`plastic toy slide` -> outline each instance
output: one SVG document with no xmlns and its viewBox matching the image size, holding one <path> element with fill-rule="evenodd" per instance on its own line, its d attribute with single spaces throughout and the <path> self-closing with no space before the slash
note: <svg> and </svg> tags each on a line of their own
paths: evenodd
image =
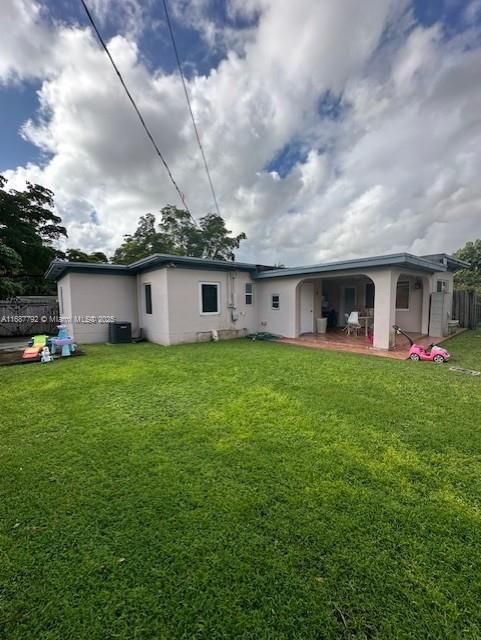
<svg viewBox="0 0 481 640">
<path fill-rule="evenodd" d="M 48 336 L 44 335 L 37 335 L 33 337 L 32 346 L 27 347 L 24 351 L 22 357 L 23 360 L 38 360 L 44 347 L 47 346 L 47 342 Z"/>
</svg>

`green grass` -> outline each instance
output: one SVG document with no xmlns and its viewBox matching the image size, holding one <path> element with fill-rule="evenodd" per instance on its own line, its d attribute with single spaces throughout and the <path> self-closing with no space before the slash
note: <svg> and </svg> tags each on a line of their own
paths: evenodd
<svg viewBox="0 0 481 640">
<path fill-rule="evenodd" d="M 481 371 L 481 329 L 474 331 L 467 331 L 454 338 L 447 341 L 444 345 L 452 355 L 450 362 L 453 366 L 457 366 L 466 368 L 477 371 Z"/>
<path fill-rule="evenodd" d="M 89 347 L 86 356 L 55 363 L 0 368 L 0 636 L 2 640 L 135 639 L 262 639 L 380 638 L 481 638 L 481 380 L 431 363 L 415 363 L 247 341 L 164 347 L 149 344 Z M 470 333 L 448 342 L 454 364 L 480 369 L 481 339 Z"/>
</svg>

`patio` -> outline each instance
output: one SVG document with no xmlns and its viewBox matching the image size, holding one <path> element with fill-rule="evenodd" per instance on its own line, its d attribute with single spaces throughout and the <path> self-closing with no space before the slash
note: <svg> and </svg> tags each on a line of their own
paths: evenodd
<svg viewBox="0 0 481 640">
<path fill-rule="evenodd" d="M 331 329 L 327 333 L 323 334 L 312 333 L 308 334 L 304 334 L 296 338 L 283 338 L 280 342 L 302 346 L 337 351 L 344 351 L 354 353 L 378 356 L 395 359 L 407 359 L 410 346 L 408 340 L 402 335 L 396 335 L 394 348 L 388 351 L 374 348 L 368 341 L 365 335 L 352 335 L 348 336 L 342 329 Z M 411 333 L 410 335 L 415 342 L 426 347 L 432 343 L 441 343 L 452 336 L 435 338 L 417 333 Z"/>
</svg>

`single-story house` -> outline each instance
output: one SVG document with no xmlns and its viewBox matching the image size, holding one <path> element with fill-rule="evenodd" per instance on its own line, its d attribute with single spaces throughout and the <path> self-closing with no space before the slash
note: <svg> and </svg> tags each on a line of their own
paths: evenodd
<svg viewBox="0 0 481 640">
<path fill-rule="evenodd" d="M 328 313 L 337 326 L 343 326 L 349 313 L 354 310 L 369 314 L 373 321 L 373 346 L 380 349 L 389 349 L 393 344 L 393 324 L 399 324 L 405 331 L 438 337 L 446 335 L 451 311 L 454 270 L 465 267 L 466 263 L 446 254 L 419 256 L 406 253 L 394 254 L 306 266 L 281 268 L 245 263 L 156 254 L 128 265 L 52 261 L 45 277 L 57 279 L 60 313 L 78 343 L 106 342 L 108 338 L 108 321 L 131 322 L 133 335 L 140 331 L 150 341 L 166 345 L 210 339 L 215 329 L 221 338 L 239 336 L 264 330 L 290 338 L 316 331 L 316 319 Z"/>
</svg>

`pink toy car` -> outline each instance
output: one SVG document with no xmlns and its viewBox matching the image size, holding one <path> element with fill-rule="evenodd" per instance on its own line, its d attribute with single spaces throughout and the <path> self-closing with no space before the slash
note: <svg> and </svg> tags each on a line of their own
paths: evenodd
<svg viewBox="0 0 481 640">
<path fill-rule="evenodd" d="M 442 363 L 448 361 L 450 357 L 450 355 L 447 350 L 437 345 L 433 344 L 426 348 L 418 344 L 415 344 L 408 334 L 401 330 L 398 325 L 394 325 L 395 332 L 402 334 L 408 339 L 410 344 L 409 357 L 411 360 L 416 361 L 424 360 L 433 361 L 437 363 Z"/>
</svg>

